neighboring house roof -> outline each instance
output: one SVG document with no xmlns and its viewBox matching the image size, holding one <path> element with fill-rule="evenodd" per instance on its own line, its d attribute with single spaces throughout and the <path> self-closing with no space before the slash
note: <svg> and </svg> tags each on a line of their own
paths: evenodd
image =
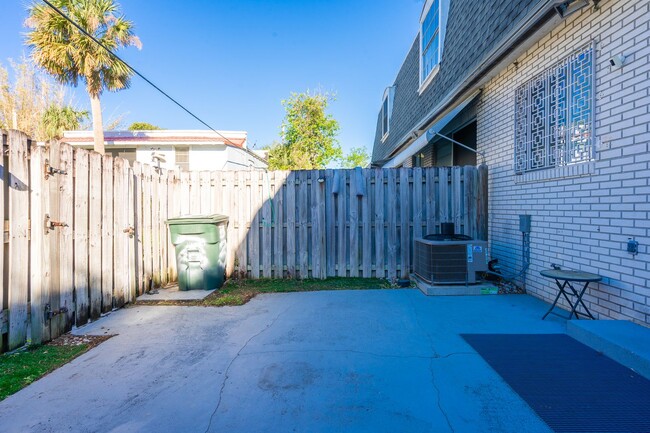
<svg viewBox="0 0 650 433">
<path fill-rule="evenodd" d="M 147 147 L 155 145 L 172 145 L 177 144 L 197 146 L 228 146 L 244 152 L 265 163 L 265 159 L 257 153 L 247 148 L 247 131 L 219 131 L 215 132 L 207 130 L 151 130 L 149 131 L 105 131 L 104 141 L 107 147 L 140 146 Z M 61 141 L 79 146 L 92 147 L 94 140 L 92 131 L 65 131 Z"/>
<path fill-rule="evenodd" d="M 549 0 L 451 0 L 440 69 L 426 89 L 419 96 L 419 33 L 413 43 L 393 85 L 395 89 L 390 124 L 390 131 L 383 143 L 381 139 L 381 116 L 378 116 L 372 159 L 375 165 L 390 159 L 395 152 L 409 142 L 409 135 L 417 131 L 421 135 L 421 128 L 452 105 L 442 106 L 451 99 L 450 105 L 455 103 L 452 93 L 462 91 L 466 80 L 492 69 L 509 54 L 506 50 L 498 56 L 498 51 L 507 45 L 511 47 L 522 44 L 524 35 L 517 32 L 525 27 L 532 31 L 539 30 L 540 23 L 546 23 L 555 16 Z"/>
<path fill-rule="evenodd" d="M 177 143 L 201 145 L 232 145 L 241 148 L 247 148 L 247 132 L 243 131 L 218 131 L 218 134 L 211 131 L 201 130 L 153 130 L 149 131 L 105 131 L 104 138 L 106 145 L 125 144 L 130 143 L 134 145 L 148 145 L 158 143 Z M 62 141 L 73 144 L 86 145 L 92 145 L 94 140 L 92 131 L 65 131 Z"/>
</svg>

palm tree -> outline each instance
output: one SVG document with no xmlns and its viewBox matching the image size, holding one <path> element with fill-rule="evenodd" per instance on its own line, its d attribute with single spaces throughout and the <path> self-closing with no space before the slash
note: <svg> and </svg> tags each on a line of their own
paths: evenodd
<svg viewBox="0 0 650 433">
<path fill-rule="evenodd" d="M 46 4 L 38 2 L 31 4 L 26 24 L 31 30 L 27 36 L 27 43 L 32 49 L 31 56 L 35 63 L 54 76 L 56 80 L 64 84 L 76 86 L 81 78 L 90 97 L 94 137 L 94 149 L 100 153 L 104 154 L 104 140 L 100 96 L 104 90 L 115 91 L 129 87 L 133 73 L 127 65 L 117 59 L 81 32 L 71 23 Z M 111 51 L 124 47 L 131 46 L 141 47 L 140 40 L 133 34 L 133 24 L 121 15 L 118 5 L 111 0 L 50 0 L 50 2 Z"/>
<path fill-rule="evenodd" d="M 88 112 L 76 110 L 70 106 L 58 106 L 52 103 L 44 112 L 41 119 L 42 129 L 46 139 L 59 139 L 63 137 L 63 131 L 68 130 L 74 130 L 79 129 L 82 121 L 88 117 Z"/>
</svg>

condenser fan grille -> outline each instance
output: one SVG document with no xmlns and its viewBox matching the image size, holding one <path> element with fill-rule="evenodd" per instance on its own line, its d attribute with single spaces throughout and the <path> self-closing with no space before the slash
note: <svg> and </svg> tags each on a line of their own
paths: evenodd
<svg viewBox="0 0 650 433">
<path fill-rule="evenodd" d="M 455 245 L 437 245 L 429 243 L 419 242 L 415 242 L 415 272 L 418 277 L 430 284 L 451 283 L 463 283 L 467 282 L 467 246 L 463 244 Z"/>
</svg>

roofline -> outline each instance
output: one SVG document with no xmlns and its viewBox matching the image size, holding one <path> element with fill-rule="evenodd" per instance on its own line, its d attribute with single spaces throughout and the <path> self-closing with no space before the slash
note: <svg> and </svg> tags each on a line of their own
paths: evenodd
<svg viewBox="0 0 650 433">
<path fill-rule="evenodd" d="M 528 14 L 523 24 L 510 32 L 499 45 L 492 49 L 480 64 L 458 85 L 448 92 L 441 102 L 423 117 L 421 121 L 401 138 L 397 143 L 401 143 L 380 161 L 384 164 L 400 153 L 414 141 L 436 121 L 447 112 L 452 110 L 480 88 L 511 62 L 522 54 L 539 39 L 562 20 L 551 6 L 558 0 L 542 0 L 534 11 Z"/>
<path fill-rule="evenodd" d="M 104 131 L 114 135 L 110 138 L 119 138 L 120 134 L 124 138 L 132 137 L 135 138 L 155 138 L 172 137 L 182 135 L 190 138 L 194 135 L 204 138 L 207 136 L 214 136 L 216 141 L 214 144 L 222 144 L 228 148 L 237 149 L 243 151 L 265 164 L 269 163 L 247 147 L 248 135 L 248 131 L 230 131 L 218 130 L 216 132 L 209 130 L 150 130 L 136 131 L 120 130 L 118 131 Z M 92 137 L 93 131 L 64 131 L 64 136 L 60 141 L 65 142 L 65 138 L 81 138 Z M 237 139 L 245 138 L 245 141 L 241 147 L 227 142 L 228 138 Z M 198 141 L 196 144 L 203 143 Z M 221 134 L 225 135 L 225 138 Z"/>
</svg>

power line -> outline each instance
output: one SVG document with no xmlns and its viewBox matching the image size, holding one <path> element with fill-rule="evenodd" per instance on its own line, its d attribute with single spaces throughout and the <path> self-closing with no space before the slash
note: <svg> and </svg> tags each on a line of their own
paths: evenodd
<svg viewBox="0 0 650 433">
<path fill-rule="evenodd" d="M 243 149 L 243 147 L 238 146 L 233 142 L 213 128 L 208 124 L 156 85 L 103 44 L 58 8 L 47 0 L 41 0 L 65 19 L 77 28 L 81 32 L 106 51 L 116 59 L 122 63 L 135 74 L 141 78 L 159 92 L 195 119 L 197 120 L 209 129 L 225 140 L 227 145 L 228 144 L 238 148 Z"/>
</svg>

